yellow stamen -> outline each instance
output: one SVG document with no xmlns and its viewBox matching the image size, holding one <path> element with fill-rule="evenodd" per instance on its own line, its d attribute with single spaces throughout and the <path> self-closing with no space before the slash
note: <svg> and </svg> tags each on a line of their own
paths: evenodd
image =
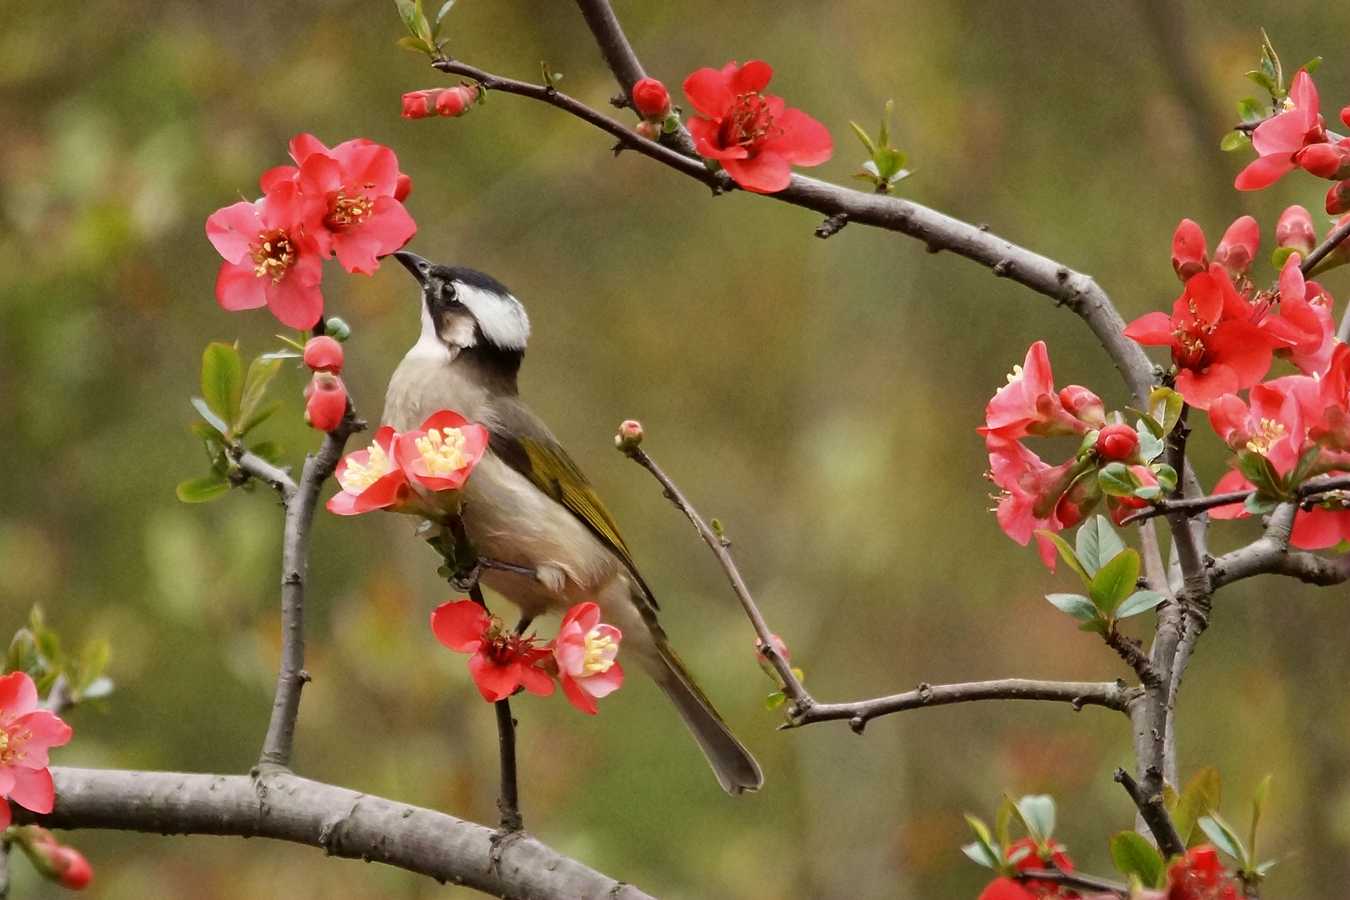
<svg viewBox="0 0 1350 900">
<path fill-rule="evenodd" d="M 1253 435 L 1246 445 L 1246 449 L 1259 455 L 1266 456 L 1275 443 L 1287 436 L 1287 430 L 1284 425 L 1274 419 L 1264 418 L 1260 420 L 1257 433 Z"/>
<path fill-rule="evenodd" d="M 338 230 L 349 227 L 358 226 L 364 222 L 373 210 L 373 201 L 365 196 L 348 197 L 339 190 L 325 223 L 331 230 Z"/>
<path fill-rule="evenodd" d="M 429 429 L 424 436 L 416 439 L 415 446 L 429 474 L 435 476 L 447 476 L 464 467 L 468 460 L 468 455 L 465 451 L 466 438 L 458 428 L 447 427 L 442 429 Z"/>
<path fill-rule="evenodd" d="M 609 670 L 614 664 L 614 656 L 617 652 L 617 644 L 611 636 L 600 633 L 598 629 L 594 629 L 585 635 L 585 652 L 583 664 L 583 675 L 591 675 L 603 673 Z M 615 653 L 609 653 L 610 649 L 615 649 Z"/>
<path fill-rule="evenodd" d="M 279 228 L 259 234 L 257 240 L 250 248 L 251 259 L 254 263 L 255 275 L 260 278 L 267 277 L 275 283 L 280 282 L 296 259 L 297 254 L 287 233 Z"/>
<path fill-rule="evenodd" d="M 339 477 L 339 481 L 344 490 L 350 493 L 360 493 L 393 470 L 393 462 L 385 451 L 376 442 L 369 446 L 367 461 L 363 464 L 350 458 L 342 473 Z"/>
</svg>

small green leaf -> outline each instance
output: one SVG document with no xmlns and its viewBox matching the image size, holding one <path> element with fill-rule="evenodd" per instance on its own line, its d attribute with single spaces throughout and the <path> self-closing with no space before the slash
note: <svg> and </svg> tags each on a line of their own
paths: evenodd
<svg viewBox="0 0 1350 900">
<path fill-rule="evenodd" d="M 1258 492 L 1250 495 L 1243 501 L 1243 507 L 1250 515 L 1266 515 L 1274 511 L 1278 503 L 1276 499 Z"/>
<path fill-rule="evenodd" d="M 1200 818 L 1196 823 L 1217 849 L 1238 861 L 1241 866 L 1245 868 L 1248 864 L 1246 851 L 1234 830 L 1216 812 L 1212 812 L 1208 815 Z"/>
<path fill-rule="evenodd" d="M 1292 491 L 1310 476 L 1315 468 L 1321 456 L 1321 446 L 1313 445 L 1303 452 L 1293 469 L 1286 476 L 1284 482 L 1286 489 Z"/>
<path fill-rule="evenodd" d="M 1275 82 L 1269 75 L 1264 72 L 1257 70 L 1250 70 L 1244 74 L 1250 80 L 1267 91 L 1273 97 L 1278 97 L 1279 91 Z"/>
<path fill-rule="evenodd" d="M 1263 878 L 1278 864 L 1279 860 L 1272 859 L 1263 862 L 1255 866 L 1252 871 L 1259 877 Z"/>
<path fill-rule="evenodd" d="M 785 702 L 786 697 L 783 691 L 776 691 L 766 696 L 764 702 L 766 710 L 773 710 L 781 706 Z"/>
<path fill-rule="evenodd" d="M 1218 146 L 1222 152 L 1232 152 L 1247 146 L 1248 142 L 1248 138 L 1242 131 L 1236 130 L 1231 130 L 1223 135 Z"/>
<path fill-rule="evenodd" d="M 1253 795 L 1252 804 L 1252 813 L 1247 852 L 1254 858 L 1257 853 L 1257 844 L 1258 828 L 1263 814 L 1264 806 L 1267 800 L 1272 776 L 1268 773 L 1259 783 Z"/>
<path fill-rule="evenodd" d="M 1083 524 L 1079 529 L 1076 536 L 1077 555 L 1090 581 L 1104 564 L 1124 550 L 1125 546 L 1106 518 L 1097 515 Z"/>
<path fill-rule="evenodd" d="M 1315 56 L 1303 64 L 1302 69 L 1310 75 L 1314 73 L 1320 66 L 1323 61 L 1323 56 Z"/>
<path fill-rule="evenodd" d="M 1049 840 L 1053 834 L 1056 822 L 1056 811 L 1054 799 L 1048 795 L 1026 795 L 1019 799 L 1017 806 L 1024 823 L 1038 844 Z"/>
<path fill-rule="evenodd" d="M 1164 463 L 1156 463 L 1150 467 L 1158 481 L 1160 486 L 1164 491 L 1169 493 L 1175 491 L 1178 481 L 1178 476 L 1176 471 L 1171 465 Z"/>
<path fill-rule="evenodd" d="M 1165 874 L 1164 860 L 1159 851 L 1136 831 L 1122 831 L 1113 836 L 1110 841 L 1110 853 L 1115 868 L 1123 875 L 1136 877 L 1145 885 L 1151 887 L 1162 887 Z"/>
<path fill-rule="evenodd" d="M 985 861 L 981 861 L 980 857 L 973 854 L 963 846 L 963 851 L 976 862 L 997 869 L 1001 867 L 1001 855 L 1000 848 L 993 843 L 992 837 L 986 824 L 977 817 L 970 814 L 965 814 L 965 819 L 975 833 L 978 840 L 972 845 L 978 848 Z"/>
<path fill-rule="evenodd" d="M 1071 569 L 1081 578 L 1085 585 L 1090 584 L 1091 578 L 1074 549 L 1059 535 L 1046 529 L 1041 529 L 1034 532 L 1037 536 L 1046 538 L 1054 544 L 1058 551 L 1060 556 Z"/>
<path fill-rule="evenodd" d="M 1109 623 L 1104 619 L 1098 618 L 1092 621 L 1082 623 L 1078 627 L 1079 631 L 1094 633 L 1104 636 L 1109 632 Z"/>
<path fill-rule="evenodd" d="M 888 147 L 890 144 L 890 136 L 889 132 L 891 119 L 893 114 L 895 104 L 893 99 L 888 99 L 884 106 L 879 129 L 879 144 L 883 147 Z"/>
<path fill-rule="evenodd" d="M 1162 496 L 1163 490 L 1161 486 L 1157 485 L 1144 485 L 1135 489 L 1134 496 L 1138 498 L 1150 501 L 1154 501 Z"/>
<path fill-rule="evenodd" d="M 98 699 L 112 695 L 114 688 L 114 682 L 106 676 L 102 676 L 95 679 L 79 692 L 79 699 L 84 700 Z"/>
<path fill-rule="evenodd" d="M 982 866 L 993 869 L 998 869 L 1000 865 L 997 859 L 992 856 L 989 847 L 983 843 L 975 841 L 961 847 L 962 852 L 974 862 Z"/>
<path fill-rule="evenodd" d="M 445 1 L 438 11 L 435 17 L 435 22 L 438 26 L 455 4 L 456 0 L 445 0 Z"/>
<path fill-rule="evenodd" d="M 995 835 L 998 842 L 998 846 L 1005 847 L 1011 844 L 1010 826 L 1011 820 L 1015 814 L 1015 805 L 1010 797 L 1004 795 L 996 814 Z"/>
<path fill-rule="evenodd" d="M 1092 621 L 1098 617 L 1098 611 L 1089 598 L 1082 595 L 1069 593 L 1052 593 L 1046 595 L 1046 599 L 1057 608 L 1080 621 Z"/>
<path fill-rule="evenodd" d="M 869 156 L 876 158 L 877 149 L 871 138 L 862 126 L 855 122 L 850 121 L 850 126 L 855 134 L 868 152 Z"/>
<path fill-rule="evenodd" d="M 225 479 L 217 475 L 210 475 L 199 478 L 186 480 L 178 484 L 176 491 L 178 499 L 185 503 L 201 503 L 210 501 L 228 492 L 231 484 Z"/>
<path fill-rule="evenodd" d="M 411 51 L 421 53 L 432 56 L 433 50 L 430 44 L 422 38 L 409 35 L 405 35 L 397 39 L 394 43 L 398 46 Z"/>
<path fill-rule="evenodd" d="M 1105 616 L 1112 616 L 1119 605 L 1134 592 L 1139 575 L 1141 562 L 1138 552 L 1128 547 L 1109 561 L 1094 575 L 1089 592 L 1091 599 Z"/>
<path fill-rule="evenodd" d="M 268 388 L 281 369 L 282 361 L 277 359 L 270 359 L 260 356 L 251 361 L 244 379 L 238 415 L 236 421 L 236 434 L 244 434 L 243 424 L 249 421 L 260 406 L 266 395 Z"/>
<path fill-rule="evenodd" d="M 1150 392 L 1149 405 L 1149 412 L 1151 417 L 1161 423 L 1164 433 L 1160 437 L 1164 436 L 1172 431 L 1180 419 L 1184 404 L 1184 399 L 1175 390 L 1165 387 L 1156 387 Z"/>
<path fill-rule="evenodd" d="M 1127 465 L 1121 462 L 1112 462 L 1100 470 L 1098 474 L 1099 485 L 1104 493 L 1110 496 L 1128 497 L 1133 496 L 1134 492 L 1140 485 L 1136 478 Z"/>
<path fill-rule="evenodd" d="M 1136 426 L 1139 442 L 1139 454 L 1145 463 L 1153 462 L 1165 449 L 1165 443 L 1157 436 L 1153 432 L 1148 421 L 1141 417 Z"/>
<path fill-rule="evenodd" d="M 238 420 L 243 382 L 243 366 L 238 350 L 233 345 L 220 342 L 211 342 L 204 350 L 202 359 L 201 382 L 202 396 L 209 407 L 222 421 L 229 423 Z M 221 428 L 222 432 L 229 434 L 227 428 Z"/>
<path fill-rule="evenodd" d="M 1165 595 L 1151 590 L 1141 590 L 1132 594 L 1115 610 L 1114 617 L 1119 620 L 1143 613 L 1156 607 L 1167 599 Z"/>
<path fill-rule="evenodd" d="M 1282 270 L 1289 257 L 1295 253 L 1299 252 L 1297 248 L 1289 247 L 1276 247 L 1272 252 L 1271 259 L 1273 267 L 1277 270 Z"/>
<path fill-rule="evenodd" d="M 1263 493 L 1278 497 L 1282 491 L 1282 480 L 1278 472 L 1266 456 L 1249 450 L 1244 450 L 1237 455 L 1238 468 L 1245 477 Z"/>
<path fill-rule="evenodd" d="M 193 397 L 189 400 L 198 413 L 215 431 L 223 436 L 228 430 L 228 426 L 210 407 L 203 398 Z"/>
</svg>

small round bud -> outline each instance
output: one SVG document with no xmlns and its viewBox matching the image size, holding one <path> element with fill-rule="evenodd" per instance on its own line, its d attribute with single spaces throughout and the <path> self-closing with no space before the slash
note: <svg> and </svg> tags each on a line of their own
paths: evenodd
<svg viewBox="0 0 1350 900">
<path fill-rule="evenodd" d="M 662 123 L 644 120 L 635 125 L 634 129 L 637 134 L 643 137 L 654 141 L 659 140 L 662 133 Z"/>
<path fill-rule="evenodd" d="M 435 99 L 435 107 L 436 113 L 443 116 L 456 117 L 463 115 L 474 104 L 478 97 L 479 90 L 476 85 L 458 85 L 454 87 L 442 90 Z"/>
<path fill-rule="evenodd" d="M 1214 260 L 1235 276 L 1243 274 L 1249 269 L 1259 249 L 1259 225 L 1252 216 L 1243 216 L 1233 222 L 1223 236 L 1215 252 Z"/>
<path fill-rule="evenodd" d="M 303 361 L 312 371 L 340 374 L 342 370 L 344 361 L 344 352 L 342 346 L 335 338 L 325 335 L 311 338 L 306 344 L 303 353 Z"/>
<path fill-rule="evenodd" d="M 410 176 L 400 172 L 397 177 L 394 195 L 395 199 L 401 202 L 409 195 L 412 189 L 412 181 Z"/>
<path fill-rule="evenodd" d="M 93 876 L 93 870 L 86 858 L 78 851 L 71 847 L 62 845 L 53 850 L 54 863 L 59 869 L 58 881 L 62 886 L 72 890 L 82 890 L 91 883 Z"/>
<path fill-rule="evenodd" d="M 352 331 L 350 325 L 342 319 L 338 317 L 328 317 L 325 321 L 325 334 L 339 342 L 345 342 L 350 338 Z"/>
<path fill-rule="evenodd" d="M 1075 418 L 1093 428 L 1101 428 L 1105 423 L 1104 404 L 1100 397 L 1090 390 L 1080 385 L 1069 385 L 1059 392 L 1060 405 Z"/>
<path fill-rule="evenodd" d="M 1183 219 L 1175 231 L 1172 242 L 1172 264 L 1179 279 L 1184 282 L 1194 275 L 1205 270 L 1208 264 L 1206 256 L 1206 241 L 1202 230 L 1198 224 L 1189 219 Z"/>
<path fill-rule="evenodd" d="M 1305 256 L 1316 246 L 1316 232 L 1310 213 L 1300 205 L 1291 205 L 1283 211 L 1278 220 L 1275 233 L 1277 246 L 1294 249 Z"/>
<path fill-rule="evenodd" d="M 616 447 L 626 452 L 638 448 L 644 436 L 643 426 L 637 420 L 625 420 L 621 424 L 615 437 Z"/>
<path fill-rule="evenodd" d="M 306 397 L 305 420 L 311 427 L 326 432 L 330 432 L 337 428 L 344 418 L 348 403 L 347 391 L 341 379 L 335 375 L 325 372 L 316 372 L 304 392 Z"/>
<path fill-rule="evenodd" d="M 1343 171 L 1346 164 L 1346 151 L 1339 146 L 1327 143 L 1317 143 L 1306 146 L 1293 155 L 1293 161 L 1298 166 L 1314 176 L 1333 180 L 1346 177 L 1348 173 Z"/>
<path fill-rule="evenodd" d="M 1138 433 L 1131 427 L 1124 424 L 1112 424 L 1100 429 L 1095 445 L 1096 451 L 1101 458 L 1113 461 L 1123 461 L 1134 457 L 1139 447 Z"/>
<path fill-rule="evenodd" d="M 634 84 L 631 94 L 634 108 L 646 120 L 663 120 L 670 111 L 670 96 L 662 81 L 645 76 Z"/>
</svg>

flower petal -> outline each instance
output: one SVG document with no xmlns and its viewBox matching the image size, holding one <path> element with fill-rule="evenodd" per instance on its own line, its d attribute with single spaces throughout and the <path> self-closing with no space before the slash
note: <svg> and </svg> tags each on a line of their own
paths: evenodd
<svg viewBox="0 0 1350 900">
<path fill-rule="evenodd" d="M 683 83 L 683 90 L 696 110 L 703 115 L 715 120 L 719 120 L 726 115 L 733 103 L 734 96 L 729 77 L 718 70 L 704 67 L 697 70 L 688 76 Z"/>
<path fill-rule="evenodd" d="M 1329 548 L 1338 545 L 1346 534 L 1350 534 L 1350 511 L 1335 511 L 1317 507 L 1310 510 L 1300 510 L 1296 515 L 1289 542 L 1294 546 L 1306 550 L 1316 550 Z"/>
<path fill-rule="evenodd" d="M 55 714 L 46 710 L 37 710 L 17 719 L 15 725 L 29 732 L 30 735 L 24 745 L 26 754 L 21 765 L 27 768 L 42 768 L 48 764 L 48 750 L 53 747 L 63 746 L 71 740 L 73 733 L 72 728 Z"/>
<path fill-rule="evenodd" d="M 1136 319 L 1127 326 L 1124 331 L 1125 335 L 1140 344 L 1150 346 L 1170 346 L 1174 341 L 1171 318 L 1166 312 L 1150 312 Z"/>
<path fill-rule="evenodd" d="M 267 304 L 265 279 L 258 277 L 251 264 L 233 264 L 225 261 L 219 271 L 216 284 L 216 296 L 218 303 L 224 310 L 235 311 L 258 308 Z"/>
<path fill-rule="evenodd" d="M 206 221 L 206 235 L 217 251 L 228 262 L 238 264 L 248 256 L 250 243 L 255 240 L 262 227 L 258 207 L 254 202 L 242 201 L 215 211 Z"/>
<path fill-rule="evenodd" d="M 832 137 L 823 124 L 799 109 L 786 108 L 776 122 L 782 129 L 782 133 L 765 142 L 761 152 L 775 152 L 785 157 L 790 163 L 800 166 L 815 166 L 825 162 L 831 158 L 833 150 Z"/>
<path fill-rule="evenodd" d="M 272 282 L 265 279 L 257 279 L 263 282 L 267 304 L 278 320 L 288 327 L 304 330 L 310 330 L 322 315 L 324 303 L 320 285 L 309 282 L 296 270 L 300 268 L 299 259 L 290 271 L 278 282 Z"/>
<path fill-rule="evenodd" d="M 16 671 L 0 677 L 0 722 L 6 722 L 31 712 L 37 708 L 39 699 L 35 684 L 26 672 Z"/>
<path fill-rule="evenodd" d="M 491 617 L 483 607 L 471 600 L 444 602 L 432 612 L 430 620 L 431 628 L 437 639 L 446 647 L 457 652 L 471 653 L 477 651 L 491 622 Z"/>
<path fill-rule="evenodd" d="M 755 156 L 743 159 L 723 159 L 722 164 L 729 175 L 744 189 L 758 193 L 774 193 L 785 189 L 790 183 L 790 163 L 783 156 L 769 152 L 762 152 Z"/>
<path fill-rule="evenodd" d="M 568 675 L 564 674 L 560 676 L 560 681 L 564 694 L 569 702 L 577 709 L 589 715 L 595 715 L 599 712 L 595 698 L 581 689 L 577 681 Z"/>
<path fill-rule="evenodd" d="M 615 662 L 604 672 L 595 674 L 583 679 L 580 687 L 591 696 L 597 698 L 602 698 L 619 689 L 622 685 L 624 678 L 624 671 L 619 663 Z"/>
<path fill-rule="evenodd" d="M 761 60 L 750 60 L 738 68 L 731 80 L 731 89 L 733 94 L 750 93 L 760 93 L 769 83 L 773 74 L 773 69 L 769 64 Z"/>
<path fill-rule="evenodd" d="M 1262 156 L 1247 165 L 1235 179 L 1234 186 L 1237 190 L 1250 191 L 1262 189 L 1274 183 L 1296 167 L 1290 154 L 1273 154 Z"/>
<path fill-rule="evenodd" d="M 50 772 L 46 767 L 38 769 L 18 768 L 13 770 L 15 783 L 9 794 L 10 800 L 35 813 L 44 814 L 51 812 L 54 804 L 54 786 Z"/>
<path fill-rule="evenodd" d="M 495 702 L 509 698 L 520 684 L 521 664 L 514 662 L 503 666 L 495 663 L 480 652 L 473 655 L 468 661 L 469 671 L 481 695 L 489 702 Z"/>
</svg>

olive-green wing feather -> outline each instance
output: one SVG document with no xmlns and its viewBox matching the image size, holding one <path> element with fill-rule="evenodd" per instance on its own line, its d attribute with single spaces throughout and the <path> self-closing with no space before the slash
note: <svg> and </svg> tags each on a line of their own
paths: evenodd
<svg viewBox="0 0 1350 900">
<path fill-rule="evenodd" d="M 503 403 L 495 411 L 500 422 L 489 425 L 490 449 L 506 464 L 524 476 L 543 492 L 576 516 L 589 530 L 621 559 L 638 584 L 653 609 L 659 608 L 654 597 L 639 572 L 613 518 L 581 470 L 538 418 L 519 401 Z"/>
</svg>

